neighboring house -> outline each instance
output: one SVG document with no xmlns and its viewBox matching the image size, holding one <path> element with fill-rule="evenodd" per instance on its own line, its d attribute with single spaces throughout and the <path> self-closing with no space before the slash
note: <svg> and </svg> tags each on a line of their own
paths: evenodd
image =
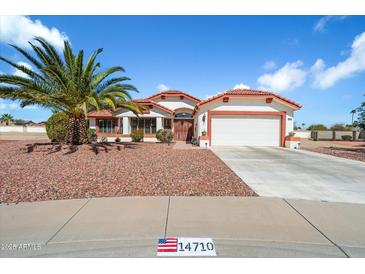
<svg viewBox="0 0 365 274">
<path fill-rule="evenodd" d="M 29 124 L 32 126 L 45 127 L 46 126 L 46 122 L 37 122 L 39 123 L 35 123 Z"/>
<path fill-rule="evenodd" d="M 273 146 L 284 146 L 286 136 L 293 130 L 294 122 L 294 111 L 300 109 L 301 105 L 274 93 L 263 91 L 247 89 L 235 89 L 216 95 L 205 100 L 201 100 L 184 92 L 173 90 L 161 92 L 147 98 L 135 101 L 148 109 L 138 118 L 135 114 L 125 109 L 118 109 L 114 112 L 108 110 L 94 111 L 88 114 L 90 128 L 95 128 L 98 138 L 106 138 L 110 141 L 114 141 L 117 136 L 123 141 L 131 141 L 130 134 L 133 130 L 140 129 L 144 131 L 144 141 L 156 141 L 155 134 L 158 130 L 164 128 L 172 129 L 175 140 L 188 141 L 194 136 L 199 139 L 201 146 L 222 145 Z"/>
</svg>

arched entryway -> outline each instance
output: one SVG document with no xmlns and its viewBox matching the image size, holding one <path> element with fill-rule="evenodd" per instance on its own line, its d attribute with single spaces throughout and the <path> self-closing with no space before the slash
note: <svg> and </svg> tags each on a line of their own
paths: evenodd
<svg viewBox="0 0 365 274">
<path fill-rule="evenodd" d="M 175 141 L 190 141 L 194 134 L 194 122 L 192 114 L 193 110 L 191 109 L 186 108 L 182 108 L 180 109 L 176 109 L 175 112 L 173 131 L 174 131 L 174 137 Z"/>
</svg>

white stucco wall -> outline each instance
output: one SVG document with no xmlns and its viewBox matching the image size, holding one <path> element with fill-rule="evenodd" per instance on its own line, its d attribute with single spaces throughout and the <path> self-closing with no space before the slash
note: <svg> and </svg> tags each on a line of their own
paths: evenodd
<svg viewBox="0 0 365 274">
<path fill-rule="evenodd" d="M 168 97 L 165 99 L 160 99 L 154 100 L 155 102 L 168 108 L 173 110 L 181 108 L 187 108 L 193 110 L 196 104 L 196 103 L 185 98 L 182 100 L 181 101 L 180 97 Z"/>
<path fill-rule="evenodd" d="M 122 118 L 118 118 L 122 121 L 122 125 L 123 129 L 122 134 L 128 134 L 130 133 L 129 118 L 130 117 L 120 117 Z"/>
<path fill-rule="evenodd" d="M 42 126 L 26 126 L 25 128 L 25 132 L 34 133 L 46 133 L 46 127 Z"/>
<path fill-rule="evenodd" d="M 161 110 L 157 108 L 152 108 L 149 113 L 139 115 L 139 117 L 159 117 L 172 118 L 172 115 L 169 113 L 165 111 Z M 116 115 L 116 117 L 137 117 L 132 111 L 126 110 L 120 110 Z"/>
<path fill-rule="evenodd" d="M 32 133 L 46 133 L 46 128 L 43 126 L 20 126 L 12 125 L 10 126 L 0 126 L 0 132 L 8 132 L 21 133 L 25 132 Z"/>
<path fill-rule="evenodd" d="M 160 130 L 158 129 L 163 129 L 162 119 L 163 118 L 160 117 L 156 118 L 156 131 Z"/>
<path fill-rule="evenodd" d="M 311 131 L 295 131 L 294 134 L 295 132 L 295 136 L 300 138 L 309 139 L 311 136 Z"/>
</svg>

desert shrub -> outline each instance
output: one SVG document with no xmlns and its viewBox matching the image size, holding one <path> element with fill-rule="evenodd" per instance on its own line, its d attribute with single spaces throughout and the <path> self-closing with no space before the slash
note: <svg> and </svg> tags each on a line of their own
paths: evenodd
<svg viewBox="0 0 365 274">
<path fill-rule="evenodd" d="M 342 140 L 347 141 L 348 141 L 352 140 L 352 136 L 350 135 L 345 135 L 341 136 Z"/>
<path fill-rule="evenodd" d="M 173 138 L 173 134 L 171 130 L 169 129 L 159 129 L 156 134 L 156 138 L 160 141 L 164 143 L 169 143 L 171 142 Z"/>
<path fill-rule="evenodd" d="M 88 142 L 91 143 L 97 140 L 96 130 L 91 128 L 88 128 L 87 130 L 87 134 Z"/>
<path fill-rule="evenodd" d="M 69 120 L 69 116 L 66 113 L 62 112 L 57 112 L 52 115 L 48 120 L 46 124 L 46 129 L 48 137 L 53 142 L 67 143 L 67 128 Z"/>
<path fill-rule="evenodd" d="M 131 132 L 131 137 L 133 142 L 142 142 L 144 137 L 144 132 L 141 130 L 136 130 Z"/>
<path fill-rule="evenodd" d="M 116 143 L 120 143 L 121 141 L 121 140 L 118 136 L 115 140 Z"/>
</svg>

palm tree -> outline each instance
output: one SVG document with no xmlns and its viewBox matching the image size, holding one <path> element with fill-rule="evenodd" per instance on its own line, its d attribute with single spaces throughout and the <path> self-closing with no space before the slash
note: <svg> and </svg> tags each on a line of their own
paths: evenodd
<svg viewBox="0 0 365 274">
<path fill-rule="evenodd" d="M 13 116 L 10 114 L 3 114 L 0 118 L 0 120 L 1 122 L 6 124 L 7 125 L 13 121 Z"/>
<path fill-rule="evenodd" d="M 39 105 L 54 111 L 67 113 L 69 117 L 68 130 L 68 142 L 72 144 L 81 144 L 87 142 L 87 127 L 86 123 L 87 113 L 93 109 L 108 108 L 113 110 L 118 107 L 122 107 L 130 110 L 137 114 L 141 113 L 142 108 L 137 104 L 132 101 L 129 91 L 139 91 L 133 86 L 122 82 L 126 81 L 131 79 L 127 77 L 118 77 L 107 79 L 112 74 L 125 71 L 122 67 L 117 66 L 98 72 L 101 63 L 96 63 L 96 59 L 103 49 L 99 49 L 90 56 L 84 65 L 84 53 L 81 49 L 78 54 L 74 54 L 69 41 L 64 41 L 63 57 L 58 53 L 54 47 L 43 38 L 38 37 L 34 39 L 40 44 L 29 43 L 35 54 L 36 58 L 21 48 L 15 45 L 10 45 L 25 57 L 36 69 L 32 70 L 24 66 L 12 62 L 5 58 L 0 56 L 0 60 L 23 72 L 27 76 L 5 75 L 0 75 L 0 82 L 7 85 L 0 85 L 0 98 L 5 98 L 15 100 L 20 100 L 21 108 L 30 105 Z"/>
<path fill-rule="evenodd" d="M 352 114 L 352 123 L 351 124 L 353 128 L 354 126 L 354 115 L 355 115 L 357 111 L 358 110 L 354 109 L 349 113 Z"/>
</svg>

